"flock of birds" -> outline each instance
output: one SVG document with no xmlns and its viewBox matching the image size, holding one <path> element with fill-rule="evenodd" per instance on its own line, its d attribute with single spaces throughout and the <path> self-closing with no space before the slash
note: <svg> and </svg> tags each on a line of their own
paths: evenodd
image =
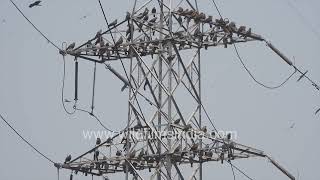
<svg viewBox="0 0 320 180">
<path fill-rule="evenodd" d="M 159 53 L 160 45 L 161 42 L 164 46 L 163 52 L 170 47 L 165 45 L 169 42 L 177 44 L 180 49 L 204 47 L 206 49 L 210 46 L 215 46 L 219 43 L 223 44 L 225 48 L 234 42 L 233 35 L 234 34 L 244 39 L 252 36 L 251 27 L 247 30 L 245 26 L 236 27 L 235 22 L 231 22 L 227 19 L 214 19 L 213 16 L 208 16 L 204 13 L 179 7 L 177 10 L 172 13 L 173 19 L 176 19 L 174 26 L 177 25 L 177 31 L 171 32 L 165 28 L 163 29 L 164 38 L 159 40 L 155 33 L 159 31 L 160 23 L 156 8 L 154 8 L 150 11 L 146 7 L 142 13 L 131 15 L 128 11 L 124 20 L 128 22 L 126 31 L 124 36 L 120 33 L 120 37 L 112 42 L 103 37 L 102 29 L 97 32 L 93 40 L 89 40 L 86 44 L 86 47 L 74 50 L 75 46 L 75 43 L 71 43 L 65 50 L 64 54 L 68 53 L 76 55 L 84 52 L 87 55 L 97 56 L 103 60 L 110 59 L 111 56 L 118 57 L 120 52 L 125 55 L 129 54 L 130 46 L 133 46 L 140 55 L 140 56 L 151 55 L 153 58 L 153 55 Z M 108 24 L 108 28 L 114 28 L 119 25 L 117 19 Z M 164 17 L 164 22 L 167 27 L 170 27 L 169 15 Z M 200 30 L 200 23 L 203 25 L 208 25 L 209 29 L 205 32 Z M 133 33 L 137 31 L 140 32 L 138 37 L 134 40 Z M 190 25 L 192 19 L 194 23 Z M 167 58 L 170 59 L 169 55 Z"/>
<path fill-rule="evenodd" d="M 161 155 L 152 153 L 150 154 L 148 149 L 141 148 L 137 150 L 133 149 L 132 151 L 131 140 L 126 136 L 122 137 L 120 143 L 113 143 L 113 138 L 109 138 L 102 144 L 101 138 L 97 138 L 95 144 L 95 148 L 91 152 L 93 155 L 90 165 L 86 164 L 80 164 L 74 169 L 75 173 L 82 172 L 86 175 L 93 172 L 93 170 L 97 170 L 99 174 L 103 174 L 103 172 L 111 172 L 116 171 L 119 167 L 123 172 L 127 172 L 126 161 L 122 158 L 128 158 L 132 164 L 135 169 L 143 169 L 147 168 L 151 173 L 151 168 L 156 167 L 167 154 L 171 154 L 170 157 L 174 159 L 174 161 L 179 163 L 188 162 L 193 168 L 193 163 L 197 162 L 196 155 L 198 155 L 200 159 L 205 160 L 209 160 L 213 157 L 214 153 L 220 153 L 218 157 L 222 164 L 225 160 L 229 160 L 234 159 L 233 151 L 231 147 L 234 145 L 231 139 L 231 134 L 226 134 L 228 135 L 224 138 L 224 142 L 222 146 L 220 151 L 211 147 L 220 147 L 220 145 L 215 142 L 211 145 L 206 143 L 205 147 L 201 147 L 199 143 L 194 143 L 189 146 L 183 148 L 181 144 L 177 145 L 171 152 L 167 151 L 163 152 Z M 111 157 L 107 158 L 106 155 L 100 152 L 99 149 L 103 144 L 107 147 L 118 144 L 117 145 L 123 144 L 122 151 L 119 147 L 114 153 L 114 157 L 110 154 Z M 139 122 L 131 129 L 136 130 L 146 128 Z M 192 129 L 192 125 L 188 124 L 181 130 L 188 132 Z M 69 164 L 72 158 L 69 154 L 65 159 L 64 164 Z M 135 176 L 135 172 L 133 168 L 129 166 L 128 172 L 129 172 Z M 178 119 L 173 122 L 176 126 L 182 121 Z M 202 132 L 207 133 L 207 128 L 203 127 L 201 130 Z M 210 135 L 215 136 L 214 131 Z"/>
</svg>

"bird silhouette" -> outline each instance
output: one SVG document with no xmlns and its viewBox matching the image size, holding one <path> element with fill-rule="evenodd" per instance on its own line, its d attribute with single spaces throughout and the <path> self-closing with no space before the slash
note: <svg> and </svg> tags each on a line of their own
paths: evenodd
<svg viewBox="0 0 320 180">
<path fill-rule="evenodd" d="M 141 159 L 143 157 L 144 153 L 144 149 L 141 149 L 137 157 L 139 159 Z"/>
<path fill-rule="evenodd" d="M 151 11 L 151 13 L 155 14 L 156 12 L 156 8 L 154 6 Z M 155 15 L 154 14 L 154 16 L 155 16 Z"/>
<path fill-rule="evenodd" d="M 134 150 L 129 154 L 129 158 L 134 158 L 136 154 L 136 150 Z"/>
<path fill-rule="evenodd" d="M 238 30 L 239 33 L 243 33 L 246 32 L 246 26 L 240 26 Z"/>
<path fill-rule="evenodd" d="M 246 36 L 251 36 L 252 32 L 252 29 L 250 27 L 246 33 Z"/>
<path fill-rule="evenodd" d="M 293 129 L 295 125 L 295 124 L 296 123 L 292 123 L 290 127 L 288 128 Z"/>
<path fill-rule="evenodd" d="M 102 34 L 102 29 L 101 29 L 96 33 L 95 38 L 100 38 Z"/>
<path fill-rule="evenodd" d="M 209 16 L 203 21 L 206 23 L 212 23 L 213 20 L 213 16 Z"/>
<path fill-rule="evenodd" d="M 172 56 L 167 57 L 168 62 L 170 62 L 176 57 L 175 53 L 174 55 L 170 55 Z"/>
<path fill-rule="evenodd" d="M 175 120 L 174 123 L 175 124 L 179 124 L 181 120 L 180 118 L 179 118 Z"/>
<path fill-rule="evenodd" d="M 178 13 L 182 13 L 183 12 L 183 8 L 181 7 L 179 7 L 177 11 Z"/>
<path fill-rule="evenodd" d="M 178 147 L 175 148 L 174 153 L 177 153 L 181 151 L 181 144 L 179 144 Z"/>
<path fill-rule="evenodd" d="M 117 19 L 115 20 L 108 25 L 109 28 L 116 25 L 117 23 Z"/>
<path fill-rule="evenodd" d="M 180 15 L 177 19 L 178 22 L 181 26 L 182 24 L 182 17 Z"/>
<path fill-rule="evenodd" d="M 147 8 L 146 7 L 143 13 L 142 12 L 143 17 L 147 15 L 149 13 L 149 9 Z"/>
<path fill-rule="evenodd" d="M 96 145 L 100 145 L 101 143 L 101 139 L 98 137 L 96 140 Z"/>
<path fill-rule="evenodd" d="M 231 133 L 228 133 L 227 135 L 227 139 L 230 140 L 231 140 Z"/>
<path fill-rule="evenodd" d="M 112 138 L 109 137 L 106 141 L 107 143 L 111 143 L 112 142 Z"/>
<path fill-rule="evenodd" d="M 207 128 L 208 127 L 204 126 L 201 128 L 201 132 L 202 131 L 205 133 L 207 133 Z"/>
<path fill-rule="evenodd" d="M 41 6 L 40 2 L 41 4 L 41 1 L 36 1 L 32 3 L 29 5 L 29 8 L 32 8 L 36 6 Z"/>
<path fill-rule="evenodd" d="M 64 161 L 65 165 L 67 162 L 70 162 L 72 157 L 70 156 L 72 155 L 68 155 L 65 159 L 65 163 Z"/>
<path fill-rule="evenodd" d="M 75 47 L 75 42 L 73 42 L 73 43 L 69 45 L 66 49 L 67 51 L 70 50 L 74 49 Z"/>
<path fill-rule="evenodd" d="M 196 151 L 198 148 L 198 144 L 193 144 L 190 149 L 190 151 Z"/>
<path fill-rule="evenodd" d="M 123 40 L 122 35 L 117 42 L 116 42 L 114 46 L 117 47 L 123 43 Z"/>
<path fill-rule="evenodd" d="M 126 16 L 125 20 L 129 20 L 131 16 L 132 15 L 128 12 L 126 12 Z"/>
<path fill-rule="evenodd" d="M 122 153 L 119 149 L 116 153 L 116 156 L 121 156 L 122 154 Z"/>
<path fill-rule="evenodd" d="M 187 131 L 192 128 L 192 125 L 191 124 L 187 124 L 183 129 L 185 131 Z"/>
<path fill-rule="evenodd" d="M 150 20 L 149 21 L 148 25 L 150 26 L 154 25 L 157 19 L 157 17 L 155 17 Z"/>
<path fill-rule="evenodd" d="M 147 14 L 146 17 L 145 15 L 143 19 L 144 23 L 146 21 L 148 21 L 149 17 Z"/>
<path fill-rule="evenodd" d="M 95 150 L 94 155 L 94 160 L 98 160 L 99 155 L 99 151 L 97 150 Z"/>
<path fill-rule="evenodd" d="M 191 155 L 189 155 L 189 161 L 192 168 L 193 166 L 193 156 Z"/>
</svg>

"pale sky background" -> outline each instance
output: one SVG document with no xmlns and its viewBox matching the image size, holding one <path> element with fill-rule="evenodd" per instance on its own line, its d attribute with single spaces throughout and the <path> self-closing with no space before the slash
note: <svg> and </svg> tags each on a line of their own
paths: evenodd
<svg viewBox="0 0 320 180">
<path fill-rule="evenodd" d="M 315 110 L 320 107 L 319 94 L 305 79 L 296 84 L 297 74 L 282 88 L 273 91 L 264 89 L 254 83 L 239 63 L 232 48 L 212 48 L 202 53 L 203 101 L 209 112 L 214 118 L 216 126 L 221 129 L 238 131 L 238 142 L 263 150 L 277 160 L 295 175 L 300 175 L 300 179 L 313 180 L 320 180 L 319 152 L 320 152 L 319 138 L 320 116 L 314 116 Z M 29 25 L 8 0 L 0 0 L 0 112 L 19 132 L 39 149 L 55 161 L 63 162 L 67 154 L 75 156 L 88 150 L 95 142 L 84 140 L 82 134 L 83 130 L 103 130 L 96 121 L 86 114 L 80 113 L 70 116 L 65 113 L 61 104 L 61 85 L 63 64 L 61 55 Z M 252 27 L 253 31 L 266 37 L 290 58 L 295 57 L 295 64 L 305 70 L 309 70 L 308 76 L 320 83 L 320 20 L 320 0 L 228 0 L 224 1 L 216 0 L 223 15 L 236 22 Z M 41 6 L 29 10 L 28 5 L 32 0 L 15 0 L 17 4 L 24 12 L 49 38 L 60 46 L 62 42 L 83 42 L 94 35 L 100 29 L 106 27 L 97 0 L 44 0 Z M 2 121 L 0 127 L 0 180 L 29 180 L 56 179 L 56 169 L 19 139 Z M 122 84 L 101 66 L 98 70 L 97 95 L 97 114 L 111 129 L 120 129 L 126 121 L 127 93 L 121 93 L 120 89 Z M 237 46 L 245 62 L 259 80 L 271 85 L 275 85 L 283 81 L 292 71 L 280 58 L 276 56 L 261 42 L 253 42 Z M 265 159 L 256 158 L 237 161 L 233 162 L 256 180 L 281 179 L 288 179 Z M 90 107 L 92 63 L 81 63 L 80 86 L 81 106 L 86 108 Z M 102 0 L 109 21 L 119 17 L 123 18 L 127 9 L 132 8 L 133 0 Z M 208 163 L 204 167 L 204 179 L 233 179 L 229 164 Z M 71 63 L 67 63 L 67 78 L 66 97 L 73 98 L 73 68 Z M 210 0 L 200 0 L 199 10 L 218 16 Z M 70 171 L 61 171 L 61 179 L 68 179 Z M 91 179 L 91 177 L 76 176 L 75 179 Z M 237 180 L 246 178 L 236 172 Z M 294 128 L 288 128 L 295 122 Z M 112 179 L 122 179 L 117 176 Z"/>
</svg>

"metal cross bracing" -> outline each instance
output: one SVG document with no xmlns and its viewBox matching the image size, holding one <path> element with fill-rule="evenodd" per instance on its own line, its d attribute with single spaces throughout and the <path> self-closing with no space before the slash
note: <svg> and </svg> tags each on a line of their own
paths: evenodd
<svg viewBox="0 0 320 180">
<path fill-rule="evenodd" d="M 56 164 L 57 167 L 71 170 L 75 173 L 81 172 L 87 175 L 107 176 L 114 173 L 124 172 L 127 179 L 202 179 L 202 163 L 216 161 L 232 161 L 238 159 L 260 156 L 267 157 L 262 151 L 234 142 L 230 137 L 221 137 L 214 131 L 210 132 L 203 122 L 208 120 L 208 117 L 202 115 L 204 108 L 201 101 L 201 64 L 205 63 L 201 58 L 201 51 L 213 47 L 222 46 L 226 48 L 231 44 L 257 40 L 262 41 L 262 37 L 248 30 L 244 26 L 236 27 L 235 23 L 227 19 L 215 18 L 196 9 L 197 5 L 184 0 L 178 2 L 170 1 L 150 0 L 143 3 L 135 0 L 133 10 L 121 20 L 111 22 L 105 32 L 99 31 L 92 39 L 77 47 L 73 44 L 60 52 L 63 56 L 70 55 L 77 59 L 76 64 L 81 59 L 104 65 L 125 84 L 122 90 L 128 88 L 128 114 L 127 127 L 120 132 L 104 141 L 97 140 L 96 145 L 87 152 L 73 159 L 61 164 Z M 121 74 L 111 66 L 113 61 L 121 60 L 125 73 Z"/>
</svg>

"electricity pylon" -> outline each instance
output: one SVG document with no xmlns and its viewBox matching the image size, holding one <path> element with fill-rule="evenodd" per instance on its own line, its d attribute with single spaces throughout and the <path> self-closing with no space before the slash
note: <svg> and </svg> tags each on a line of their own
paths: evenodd
<svg viewBox="0 0 320 180">
<path fill-rule="evenodd" d="M 135 0 L 132 12 L 128 12 L 122 21 L 112 21 L 105 32 L 99 31 L 94 38 L 77 47 L 71 46 L 60 52 L 63 55 L 70 55 L 76 57 L 76 64 L 80 59 L 91 61 L 97 64 L 102 64 L 124 83 L 122 90 L 127 89 L 129 94 L 128 103 L 128 118 L 126 128 L 101 143 L 99 138 L 94 147 L 85 153 L 73 159 L 70 158 L 64 163 L 55 166 L 71 170 L 75 173 L 81 172 L 86 175 L 107 176 L 113 173 L 125 173 L 125 179 L 202 179 L 202 167 L 206 162 L 217 161 L 223 162 L 252 157 L 268 157 L 261 151 L 235 142 L 230 136 L 224 137 L 220 136 L 215 129 L 211 131 L 203 125 L 203 121 L 211 121 L 202 103 L 201 96 L 201 51 L 214 47 L 227 47 L 235 43 L 244 43 L 250 41 L 263 41 L 262 37 L 252 32 L 244 26 L 237 27 L 235 23 L 227 19 L 215 18 L 210 15 L 199 11 L 196 4 L 192 4 L 187 0 L 178 1 L 166 0 L 150 0 L 144 3 Z M 113 61 L 121 61 L 125 73 L 121 74 L 111 66 Z M 280 170 L 286 171 L 279 166 Z"/>
</svg>

